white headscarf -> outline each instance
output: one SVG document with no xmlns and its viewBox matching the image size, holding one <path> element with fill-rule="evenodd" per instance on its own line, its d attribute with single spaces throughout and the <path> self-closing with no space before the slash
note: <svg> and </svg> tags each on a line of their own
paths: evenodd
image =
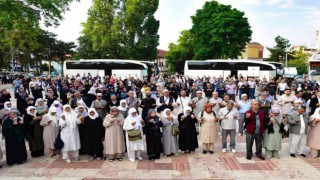
<svg viewBox="0 0 320 180">
<path fill-rule="evenodd" d="M 77 115 L 72 109 L 70 105 L 67 104 L 63 106 L 63 114 L 62 112 L 61 116 L 64 115 L 65 117 L 65 121 L 76 121 L 77 119 Z M 68 125 L 69 125 L 71 129 L 73 129 L 77 127 L 77 123 L 68 123 Z M 66 110 L 67 107 L 70 107 L 70 111 L 68 113 Z"/>
<path fill-rule="evenodd" d="M 184 114 L 185 116 L 190 115 L 190 114 L 192 110 L 193 109 L 189 106 L 186 106 L 184 109 Z M 187 112 L 189 109 L 190 113 L 188 114 L 187 114 L 186 110 Z"/>
<path fill-rule="evenodd" d="M 48 102 L 44 99 L 40 98 L 38 98 L 35 103 L 36 108 L 38 106 L 40 106 L 40 101 L 44 101 L 44 105 L 43 103 L 42 107 L 45 107 L 47 103 Z"/>
<path fill-rule="evenodd" d="M 79 108 L 83 108 L 84 110 L 81 115 L 85 117 L 88 116 L 88 113 L 86 109 L 83 105 L 81 105 L 77 106 L 74 110 L 74 111 L 78 116 L 80 112 L 79 113 Z"/>
<path fill-rule="evenodd" d="M 88 94 L 91 94 L 96 95 L 96 88 L 95 87 L 91 87 L 89 91 L 88 90 Z"/>
<path fill-rule="evenodd" d="M 8 110 L 9 112 L 12 108 L 13 110 L 12 103 L 10 101 L 6 101 L 4 104 L 4 109 Z M 9 109 L 8 104 L 11 104 L 11 107 Z"/>
<path fill-rule="evenodd" d="M 55 107 L 51 107 L 50 109 L 49 107 L 49 110 L 47 114 L 45 114 L 43 118 L 48 117 L 49 119 L 50 121 L 51 119 L 51 125 L 57 126 L 58 122 L 59 115 L 58 117 L 57 113 L 54 115 L 50 114 L 53 112 L 57 112 L 57 109 Z"/>
<path fill-rule="evenodd" d="M 169 116 L 165 114 L 167 113 L 165 112 L 170 111 L 170 116 L 173 116 L 173 115 L 170 109 L 168 108 L 167 108 L 163 110 L 162 115 L 162 116 L 166 118 L 169 117 Z"/>
<path fill-rule="evenodd" d="M 55 100 L 50 107 L 51 108 L 52 107 L 56 108 L 57 115 L 60 116 L 62 113 L 63 112 L 62 107 L 63 107 L 60 101 L 59 100 Z M 57 107 L 55 107 L 55 105 L 60 105 Z"/>
<path fill-rule="evenodd" d="M 136 122 L 136 124 L 134 126 L 135 129 L 140 129 L 141 125 L 140 119 L 142 118 L 137 114 L 135 115 L 137 116 L 134 116 L 131 114 L 138 111 L 134 108 L 130 108 L 128 114 L 127 118 L 125 119 L 128 120 L 131 122 Z"/>
<path fill-rule="evenodd" d="M 93 108 L 89 108 L 88 113 L 89 118 L 90 116 L 90 119 L 95 120 L 98 116 L 99 118 L 99 116 L 95 109 Z M 92 112 L 93 111 L 95 113 L 92 117 L 90 114 L 90 112 Z"/>
<path fill-rule="evenodd" d="M 128 105 L 127 107 L 126 99 L 125 101 L 124 99 L 120 101 L 120 104 L 118 107 L 119 110 L 122 111 L 127 111 Z M 121 104 L 124 103 L 126 104 L 125 107 L 121 107 L 123 106 Z"/>
<path fill-rule="evenodd" d="M 320 107 L 316 108 L 316 109 L 312 115 L 310 117 L 311 120 L 320 119 Z"/>
<path fill-rule="evenodd" d="M 27 114 L 31 115 L 32 116 L 36 116 L 37 111 L 35 110 L 33 114 L 31 111 L 31 109 L 37 109 L 33 106 L 29 106 L 27 109 Z"/>
</svg>

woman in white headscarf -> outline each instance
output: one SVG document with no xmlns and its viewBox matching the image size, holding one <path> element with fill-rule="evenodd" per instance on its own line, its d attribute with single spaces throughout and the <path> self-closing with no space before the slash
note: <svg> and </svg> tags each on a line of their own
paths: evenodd
<svg viewBox="0 0 320 180">
<path fill-rule="evenodd" d="M 8 101 L 4 103 L 4 107 L 5 108 L 1 109 L 0 114 L 0 120 L 3 120 L 7 118 L 8 117 L 8 113 L 12 110 L 18 111 L 17 112 L 18 117 L 20 114 L 20 113 L 17 108 L 15 108 L 13 107 L 11 102 L 9 101 Z"/>
<path fill-rule="evenodd" d="M 56 113 L 60 118 L 61 113 L 62 115 L 63 110 L 63 106 L 59 100 L 55 100 L 50 107 L 51 109 L 51 107 L 55 107 L 56 109 Z"/>
<path fill-rule="evenodd" d="M 198 142 L 197 133 L 195 125 L 198 122 L 195 115 L 191 112 L 192 110 L 190 106 L 186 106 L 184 110 L 184 113 L 179 114 L 178 117 L 180 133 L 179 136 L 179 148 L 186 153 L 187 152 L 193 153 L 198 146 Z"/>
<path fill-rule="evenodd" d="M 126 132 L 126 141 L 128 157 L 131 162 L 135 162 L 135 159 L 143 160 L 143 159 L 140 154 L 141 154 L 141 151 L 145 149 L 143 137 L 142 138 L 143 132 L 142 128 L 144 125 L 144 120 L 137 114 L 137 110 L 134 108 L 130 108 L 128 114 L 127 118 L 125 119 L 123 128 Z M 140 138 L 130 141 L 131 137 L 129 140 L 128 131 L 135 131 L 133 130 L 140 132 Z"/>
<path fill-rule="evenodd" d="M 122 115 L 125 119 L 127 116 L 128 111 L 128 107 L 126 101 L 127 100 L 122 100 L 121 99 L 120 104 L 118 107 L 119 113 L 122 114 Z"/>
<path fill-rule="evenodd" d="M 81 146 L 80 144 L 80 140 L 78 126 L 81 122 L 79 118 L 82 115 L 78 115 L 72 110 L 70 105 L 64 105 L 63 108 L 63 112 L 59 120 L 59 124 L 62 128 L 61 133 L 61 138 L 64 143 L 64 147 L 61 149 L 62 153 L 62 159 L 63 159 L 68 163 L 72 163 L 71 159 L 74 158 L 77 160 L 80 160 L 79 155 L 79 150 Z"/>
<path fill-rule="evenodd" d="M 310 129 L 307 136 L 307 146 L 310 147 L 311 156 L 315 158 L 319 157 L 320 153 L 320 145 L 319 141 L 320 133 L 320 108 L 317 108 L 314 112 L 314 113 L 310 118 Z"/>
<path fill-rule="evenodd" d="M 84 121 L 86 116 L 87 118 L 88 114 L 88 113 L 86 109 L 83 105 L 81 105 L 77 106 L 74 110 L 74 112 L 78 115 L 81 122 L 78 126 L 79 133 L 80 139 L 80 143 L 83 144 L 84 144 L 84 136 L 85 130 Z M 83 146 L 82 145 L 79 151 L 80 154 L 86 154 L 86 153 L 83 148 L 85 147 Z"/>
<path fill-rule="evenodd" d="M 105 131 L 105 130 L 102 124 L 102 120 L 99 115 L 94 108 L 90 108 L 88 111 L 88 116 L 85 117 L 84 122 L 84 144 L 82 144 L 82 148 L 86 154 L 92 155 L 91 156 L 90 160 L 95 160 L 93 159 L 101 160 L 103 157 L 103 147 L 102 140 L 104 139 Z"/>
<path fill-rule="evenodd" d="M 40 120 L 40 125 L 43 126 L 44 126 L 43 135 L 43 139 L 45 148 L 50 150 L 51 152 L 51 157 L 55 156 L 56 154 L 55 150 L 54 143 L 59 131 L 58 121 L 59 117 L 56 112 L 57 111 L 55 107 L 51 107 L 49 110 L 49 112 L 43 116 L 41 122 Z"/>
<path fill-rule="evenodd" d="M 172 114 L 171 110 L 167 108 L 162 113 L 161 120 L 163 125 L 162 129 L 163 137 L 163 154 L 167 156 L 177 154 L 177 152 L 179 149 L 178 144 L 178 140 L 176 135 L 175 137 L 172 133 L 172 126 L 174 125 L 178 125 L 179 123 L 177 117 Z"/>
<path fill-rule="evenodd" d="M 282 115 L 280 115 L 280 109 L 276 108 L 272 108 L 271 111 L 272 116 L 265 130 L 264 134 L 264 138 L 263 142 L 264 142 L 265 153 L 267 158 L 269 159 L 272 157 L 279 158 L 280 160 L 279 151 L 281 150 L 282 138 L 282 131 L 284 127 L 284 120 Z"/>
<path fill-rule="evenodd" d="M 89 102 L 87 103 L 91 105 L 92 103 L 96 98 L 97 93 L 96 92 L 96 88 L 95 87 L 91 87 L 89 91 L 88 92 L 86 97 L 87 97 Z"/>
<path fill-rule="evenodd" d="M 122 158 L 125 151 L 125 142 L 123 130 L 124 119 L 122 115 L 122 114 L 119 113 L 119 109 L 115 106 L 111 107 L 110 112 L 105 118 L 103 122 L 103 126 L 105 127 L 105 153 L 108 157 L 110 162 L 113 162 L 115 158 L 119 161 L 122 161 Z"/>
<path fill-rule="evenodd" d="M 46 104 L 46 100 L 41 98 L 38 98 L 36 101 L 35 105 L 37 113 L 41 115 L 41 116 L 45 115 L 48 111 L 48 106 Z"/>
<path fill-rule="evenodd" d="M 29 148 L 31 152 L 31 156 L 34 157 L 44 156 L 44 151 L 43 132 L 43 128 L 40 124 L 40 122 L 42 118 L 36 111 L 36 108 L 33 106 L 29 106 L 27 109 L 27 113 L 24 117 L 24 121 L 25 129 L 27 130 L 26 133 L 29 144 Z"/>
</svg>

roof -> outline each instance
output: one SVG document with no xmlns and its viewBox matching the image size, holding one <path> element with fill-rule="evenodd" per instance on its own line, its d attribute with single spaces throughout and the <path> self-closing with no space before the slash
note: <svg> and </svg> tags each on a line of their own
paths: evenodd
<svg viewBox="0 0 320 180">
<path fill-rule="evenodd" d="M 165 58 L 168 52 L 168 51 L 163 50 L 159 49 L 157 49 L 157 57 L 160 58 Z"/>
<path fill-rule="evenodd" d="M 263 47 L 261 48 L 265 47 L 260 44 L 261 43 L 255 42 L 251 42 L 253 43 L 248 44 L 248 47 Z"/>
</svg>

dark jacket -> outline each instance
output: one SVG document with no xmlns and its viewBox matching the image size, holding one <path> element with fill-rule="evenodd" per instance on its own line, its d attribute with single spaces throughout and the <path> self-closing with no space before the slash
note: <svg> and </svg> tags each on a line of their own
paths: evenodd
<svg viewBox="0 0 320 180">
<path fill-rule="evenodd" d="M 247 132 L 247 133 L 252 134 L 254 134 L 256 125 L 255 112 L 250 109 L 245 113 L 250 113 L 250 117 L 245 119 L 245 125 Z M 258 113 L 260 120 L 260 135 L 263 135 L 264 134 L 265 126 L 266 121 L 264 112 L 263 110 L 259 110 Z"/>
</svg>

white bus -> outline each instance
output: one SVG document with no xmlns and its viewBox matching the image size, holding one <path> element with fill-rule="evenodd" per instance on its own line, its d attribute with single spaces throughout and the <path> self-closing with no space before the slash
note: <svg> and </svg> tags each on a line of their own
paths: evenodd
<svg viewBox="0 0 320 180">
<path fill-rule="evenodd" d="M 220 77 L 224 79 L 229 76 L 234 76 L 238 77 L 241 75 L 244 77 L 259 77 L 260 79 L 265 78 L 268 80 L 272 77 L 275 78 L 276 76 L 276 67 L 273 65 L 266 62 L 257 61 L 251 60 L 213 60 L 199 61 L 189 60 L 185 62 L 184 75 L 190 77 L 194 78 L 206 76 L 207 77 L 211 76 Z"/>
<path fill-rule="evenodd" d="M 102 77 L 107 76 L 115 75 L 117 77 L 125 78 L 130 76 L 133 77 L 140 77 L 138 78 L 148 77 L 152 75 L 148 73 L 148 69 L 147 65 L 135 60 L 130 60 L 108 59 L 87 59 L 85 60 L 81 59 L 80 61 L 76 60 L 72 60 L 66 61 L 64 62 L 63 69 L 64 75 L 68 75 L 69 77 L 78 75 L 79 74 L 81 75 L 90 73 L 93 77 L 98 75 Z"/>
</svg>

